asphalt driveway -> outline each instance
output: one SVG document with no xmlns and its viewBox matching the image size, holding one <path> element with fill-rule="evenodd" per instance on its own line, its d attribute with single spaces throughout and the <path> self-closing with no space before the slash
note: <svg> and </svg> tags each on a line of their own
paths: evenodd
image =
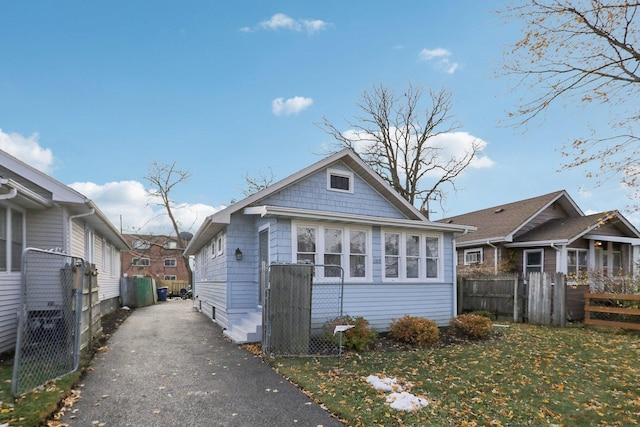
<svg viewBox="0 0 640 427">
<path fill-rule="evenodd" d="M 203 314 L 194 309 L 191 300 L 172 300 L 152 306 L 136 309 L 111 337 L 105 350 L 97 354 L 82 384 L 80 398 L 60 421 L 70 426 L 163 426 L 344 426 L 340 422 L 274 371 L 258 357 L 223 338 L 221 329 Z"/>
</svg>

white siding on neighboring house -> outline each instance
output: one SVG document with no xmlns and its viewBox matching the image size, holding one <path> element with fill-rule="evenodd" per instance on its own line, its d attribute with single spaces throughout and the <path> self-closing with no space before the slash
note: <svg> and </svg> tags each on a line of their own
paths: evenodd
<svg viewBox="0 0 640 427">
<path fill-rule="evenodd" d="M 48 250 L 58 248 L 63 249 L 65 236 L 64 223 L 64 214 L 62 209 L 58 208 L 43 210 L 30 210 L 26 218 L 26 226 L 27 246 Z"/>
<path fill-rule="evenodd" d="M 84 225 L 74 222 L 76 221 L 72 222 L 71 245 L 71 255 L 76 257 L 80 257 L 85 260 L 85 240 Z"/>
<path fill-rule="evenodd" d="M 1 272 L 0 278 L 0 353 L 11 349 L 15 347 L 17 331 L 17 315 L 19 310 L 19 306 L 21 283 L 20 273 L 11 273 Z"/>
</svg>

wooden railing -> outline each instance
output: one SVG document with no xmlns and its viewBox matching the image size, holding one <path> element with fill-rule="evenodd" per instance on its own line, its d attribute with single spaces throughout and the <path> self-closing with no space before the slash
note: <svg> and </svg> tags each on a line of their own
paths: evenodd
<svg viewBox="0 0 640 427">
<path fill-rule="evenodd" d="M 640 295 L 616 294 L 601 294 L 585 293 L 585 318 L 584 323 L 587 325 L 595 325 L 615 327 L 619 328 L 640 330 Z M 620 315 L 626 317 L 628 321 L 632 319 L 636 322 L 629 322 L 618 320 L 595 319 L 591 318 L 591 313 L 605 313 L 609 314 L 613 317 Z M 607 305 L 598 305 L 597 301 L 602 304 L 602 301 L 608 301 Z M 623 305 L 634 305 L 637 307 L 626 307 Z M 596 305 L 592 305 L 595 301 Z"/>
</svg>

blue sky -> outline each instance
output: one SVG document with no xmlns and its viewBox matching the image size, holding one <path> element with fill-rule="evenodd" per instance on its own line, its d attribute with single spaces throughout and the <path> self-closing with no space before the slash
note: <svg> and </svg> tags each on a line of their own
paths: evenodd
<svg viewBox="0 0 640 427">
<path fill-rule="evenodd" d="M 436 89 L 445 87 L 453 93 L 453 111 L 461 133 L 484 141 L 483 160 L 458 179 L 458 192 L 449 194 L 444 211 L 431 215 L 435 219 L 565 189 L 586 213 L 625 208 L 629 203 L 623 188 L 613 181 L 597 188 L 583 178 L 583 171 L 557 172 L 563 162 L 559 149 L 573 138 L 584 135 L 588 127 L 602 128 L 609 112 L 582 109 L 566 103 L 554 106 L 543 120 L 536 120 L 525 129 L 505 126 L 506 115 L 526 93 L 509 93 L 514 81 L 498 76 L 504 48 L 518 39 L 518 24 L 503 25 L 490 8 L 501 8 L 506 2 L 449 1 L 328 1 L 318 2 L 288 1 L 92 1 L 56 1 L 4 2 L 0 7 L 3 24 L 0 28 L 0 148 L 41 169 L 95 201 L 118 227 L 121 219 L 125 231 L 143 228 L 153 232 L 169 231 L 155 210 L 145 205 L 143 178 L 151 162 L 172 163 L 193 173 L 191 179 L 173 192 L 174 201 L 185 205 L 180 214 L 184 229 L 196 229 L 206 215 L 242 196 L 246 174 L 254 176 L 271 168 L 278 180 L 316 161 L 332 138 L 316 125 L 324 116 L 347 131 L 345 120 L 359 115 L 356 105 L 363 91 L 379 83 L 401 91 L 410 83 Z M 627 217 L 637 224 L 640 217 L 628 212 Z"/>
</svg>

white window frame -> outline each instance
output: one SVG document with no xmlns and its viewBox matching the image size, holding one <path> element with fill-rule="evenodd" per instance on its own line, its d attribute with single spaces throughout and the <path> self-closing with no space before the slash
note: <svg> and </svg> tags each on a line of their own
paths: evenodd
<svg viewBox="0 0 640 427">
<path fill-rule="evenodd" d="M 335 169 L 327 169 L 327 190 L 332 191 L 346 193 L 354 193 L 354 176 L 353 172 L 343 170 Z M 331 177 L 334 176 L 348 179 L 349 183 L 348 189 L 334 188 L 331 184 Z"/>
<path fill-rule="evenodd" d="M 413 283 L 436 282 L 442 282 L 444 278 L 444 235 L 441 233 L 434 233 L 408 230 L 410 231 L 395 229 L 383 229 L 381 234 L 382 244 L 381 252 L 382 260 L 380 264 L 381 268 L 382 282 L 409 282 Z M 387 234 L 399 235 L 398 272 L 398 277 L 386 277 L 386 262 L 385 243 Z M 419 269 L 417 278 L 407 278 L 407 236 L 419 236 L 419 247 L 420 249 L 418 257 L 410 256 L 410 258 L 419 258 Z M 437 277 L 427 277 L 427 260 L 434 258 L 426 255 L 426 238 L 438 238 L 438 256 L 435 258 L 437 263 Z"/>
<path fill-rule="evenodd" d="M 580 257 L 580 253 L 583 253 L 585 258 L 585 265 L 584 263 L 585 273 L 588 271 L 588 266 L 589 262 L 588 255 L 588 249 L 572 248 L 567 248 L 567 274 L 574 274 L 576 275 L 580 273 L 579 269 L 581 264 L 579 263 Z M 569 258 L 569 253 L 575 252 L 576 262 L 575 271 L 570 271 Z"/>
<path fill-rule="evenodd" d="M 340 229 L 342 232 L 342 240 L 341 265 L 344 272 L 344 280 L 351 282 L 365 282 L 372 281 L 372 231 L 370 227 L 356 225 L 340 224 L 326 224 L 320 223 L 298 222 L 294 221 L 292 224 L 292 262 L 298 263 L 297 255 L 298 253 L 297 242 L 298 228 L 310 228 L 315 229 L 315 251 L 313 254 L 317 265 L 323 265 L 325 252 L 324 232 L 326 228 L 333 229 Z M 352 254 L 365 257 L 365 277 L 351 276 L 351 267 L 350 263 L 351 251 L 351 232 L 364 232 L 366 235 L 365 254 Z M 323 269 L 319 268 L 316 272 L 316 280 L 320 282 L 325 279 Z M 335 277 L 327 277 L 326 281 L 335 280 Z"/>
<path fill-rule="evenodd" d="M 209 246 L 207 246 L 207 251 L 211 250 L 210 251 L 210 256 L 212 259 L 217 257 L 217 252 L 216 247 L 217 237 L 214 237 L 214 238 Z"/>
<path fill-rule="evenodd" d="M 217 254 L 218 256 L 223 255 L 224 251 L 224 247 L 226 243 L 226 236 L 224 232 L 220 232 L 216 237 L 216 242 Z"/>
<path fill-rule="evenodd" d="M 164 267 L 169 268 L 176 268 L 177 266 L 177 259 L 175 258 L 165 258 L 163 262 L 164 262 Z M 169 265 L 168 266 L 167 261 L 173 261 L 173 265 Z"/>
<path fill-rule="evenodd" d="M 545 262 L 544 253 L 544 249 L 540 248 L 541 249 L 534 249 L 524 250 L 523 253 L 523 275 L 525 278 L 528 277 L 527 270 L 528 266 L 529 268 L 528 262 L 528 258 L 529 254 L 539 252 L 541 255 L 540 273 L 544 273 L 544 260 Z"/>
<path fill-rule="evenodd" d="M 6 265 L 5 269 L 0 270 L 0 274 L 17 273 L 21 272 L 21 259 L 17 260 L 18 269 L 14 270 L 12 265 L 16 262 L 13 258 L 13 248 L 14 240 L 13 232 L 14 212 L 20 213 L 22 218 L 21 223 L 21 227 L 22 235 L 20 236 L 21 244 L 20 256 L 25 247 L 26 241 L 26 213 L 23 209 L 19 209 L 11 204 L 2 204 L 0 207 L 6 210 L 6 222 L 4 232 L 6 240 L 5 242 L 5 249 L 6 255 L 5 257 Z"/>
<path fill-rule="evenodd" d="M 133 266 L 142 267 L 149 267 L 151 264 L 150 258 L 144 257 L 139 257 L 137 258 L 133 258 L 132 260 L 132 264 Z M 146 264 L 142 263 L 141 265 L 140 261 L 142 260 L 146 260 L 147 263 Z"/>
<path fill-rule="evenodd" d="M 166 275 L 166 273 L 163 277 L 163 280 L 177 280 L 177 276 L 175 275 Z"/>
<path fill-rule="evenodd" d="M 165 242 L 163 246 L 164 249 L 177 249 L 177 242 L 172 240 L 169 240 Z"/>
<path fill-rule="evenodd" d="M 132 243 L 132 248 L 136 250 L 146 250 L 150 248 L 152 244 L 148 241 L 141 239 L 135 239 Z"/>
<path fill-rule="evenodd" d="M 472 248 L 470 249 L 465 249 L 464 252 L 464 257 L 463 259 L 464 265 L 475 265 L 482 264 L 484 260 L 483 255 L 483 248 Z M 467 257 L 467 255 L 473 254 L 478 252 L 478 256 L 476 261 L 469 261 Z"/>
</svg>

